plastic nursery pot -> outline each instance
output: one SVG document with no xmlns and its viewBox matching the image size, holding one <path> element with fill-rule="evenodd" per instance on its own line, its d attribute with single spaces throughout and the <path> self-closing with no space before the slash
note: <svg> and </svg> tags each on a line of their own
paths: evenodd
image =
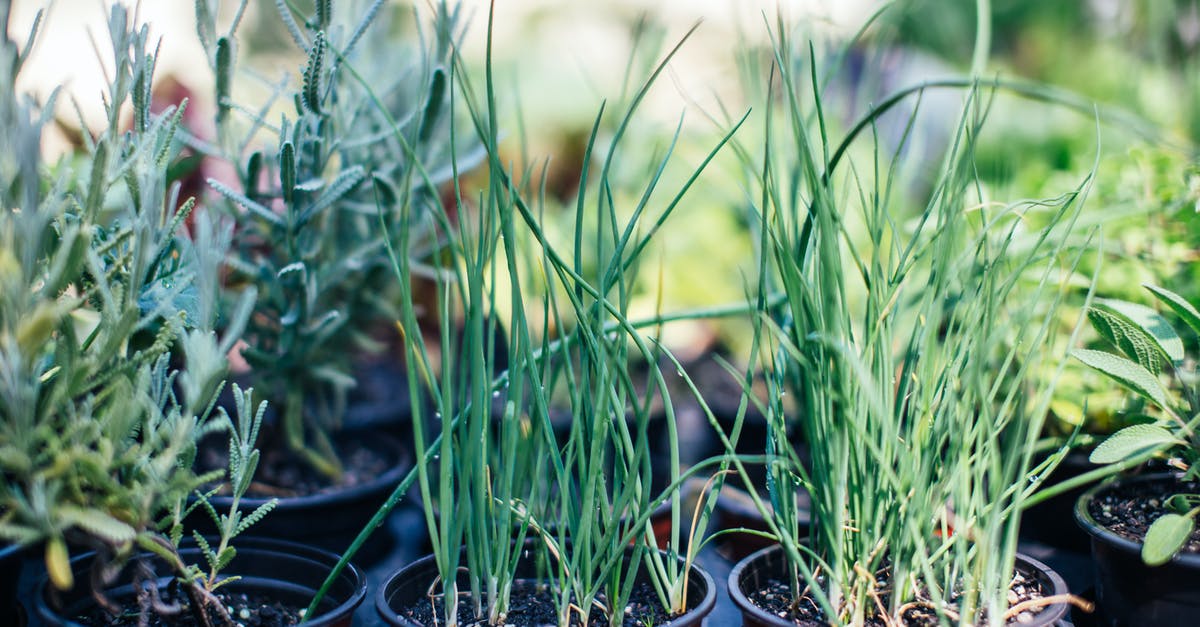
<svg viewBox="0 0 1200 627">
<path fill-rule="evenodd" d="M 735 529 L 745 529 L 764 532 L 769 532 L 769 526 L 749 495 L 737 487 L 726 484 L 718 497 L 715 510 L 715 522 L 717 531 L 725 531 Z M 736 532 L 724 534 L 717 539 L 717 551 L 731 561 L 739 561 L 751 554 L 776 544 L 774 540 L 750 533 Z M 807 537 L 811 519 L 810 507 L 811 501 L 807 491 L 801 490 L 797 514 L 799 529 L 797 530 L 800 537 Z M 769 503 L 769 496 L 764 489 L 761 494 L 763 501 Z"/>
<path fill-rule="evenodd" d="M 220 590 L 232 594 L 244 593 L 257 595 L 301 609 L 305 609 L 338 560 L 338 556 L 323 550 L 291 542 L 251 539 L 243 539 L 235 542 L 238 554 L 222 572 L 224 577 L 238 576 L 238 580 L 222 586 Z M 46 577 L 38 586 L 35 599 L 37 615 L 48 625 L 75 627 L 79 625 L 74 618 L 95 608 L 96 604 L 89 583 L 94 554 L 88 553 L 70 560 L 76 584 L 72 590 L 60 593 L 54 590 Z M 352 624 L 354 612 L 367 595 L 367 579 L 353 564 L 349 564 L 336 580 L 317 614 L 306 621 L 305 625 L 315 627 L 348 627 Z M 105 595 L 115 603 L 133 599 L 135 592 L 130 577 L 131 566 L 127 566 L 120 573 L 115 586 L 105 591 Z M 191 545 L 180 550 L 181 557 L 188 563 L 204 565 L 204 558 L 199 549 Z M 159 590 L 165 590 L 171 578 L 162 562 L 151 557 L 158 579 Z"/>
<path fill-rule="evenodd" d="M 1195 624 L 1200 616 L 1200 553 L 1180 553 L 1164 565 L 1153 567 L 1144 564 L 1141 557 L 1142 544 L 1119 535 L 1100 524 L 1091 513 L 1089 507 L 1093 500 L 1114 489 L 1143 486 L 1152 490 L 1159 486 L 1169 492 L 1178 479 L 1173 474 L 1154 474 L 1123 479 L 1095 486 L 1078 499 L 1075 511 L 1076 520 L 1090 536 L 1097 598 L 1101 620 L 1096 623 L 1106 625 L 1174 626 Z"/>
<path fill-rule="evenodd" d="M 385 471 L 355 486 L 330 488 L 314 494 L 278 497 L 276 507 L 246 532 L 248 536 L 275 538 L 306 544 L 337 553 L 344 552 L 412 467 L 412 455 L 402 441 L 383 428 L 372 427 L 359 429 L 344 429 L 335 436 L 340 439 L 356 439 L 390 455 L 392 460 Z M 387 556 L 394 542 L 386 526 L 375 532 L 354 558 L 367 567 Z M 206 535 L 216 534 L 216 528 L 203 508 L 196 508 L 186 523 Z M 250 494 L 239 500 L 239 509 L 246 513 L 252 512 L 271 498 Z M 208 499 L 217 512 L 228 511 L 231 504 L 230 496 L 218 495 Z"/>
<path fill-rule="evenodd" d="M 0 624 L 9 625 L 19 625 L 24 624 L 24 610 L 18 599 L 18 588 L 22 567 L 22 563 L 26 552 L 24 548 L 17 545 L 3 544 L 0 548 Z"/>
<path fill-rule="evenodd" d="M 759 551 L 738 562 L 731 571 L 728 581 L 729 595 L 742 614 L 744 627 L 794 627 L 797 623 L 790 619 L 782 618 L 763 609 L 749 599 L 748 595 L 766 587 L 769 580 L 787 577 L 787 562 L 782 546 L 776 545 Z M 1068 590 L 1064 580 L 1046 565 L 1029 557 L 1017 554 L 1016 567 L 1019 572 L 1039 582 L 1047 595 L 1067 594 Z M 1060 625 L 1069 616 L 1069 606 L 1064 603 L 1057 603 L 1045 607 L 1028 622 L 1021 622 L 1022 627 Z"/>
<path fill-rule="evenodd" d="M 419 603 L 430 603 L 429 592 L 439 578 L 435 556 L 429 555 L 414 562 L 387 577 L 376 594 L 376 610 L 387 624 L 402 627 L 427 627 L 400 615 L 404 609 L 414 607 Z M 658 627 L 699 627 L 716 604 L 716 586 L 711 576 L 704 570 L 693 563 L 691 567 L 687 585 L 689 606 L 685 613 Z M 518 579 L 534 580 L 539 574 L 538 553 L 530 548 L 533 540 L 529 540 L 518 562 L 516 573 Z M 468 574 L 460 572 L 459 581 L 460 590 L 469 586 Z M 645 577 L 643 572 L 638 578 Z"/>
</svg>

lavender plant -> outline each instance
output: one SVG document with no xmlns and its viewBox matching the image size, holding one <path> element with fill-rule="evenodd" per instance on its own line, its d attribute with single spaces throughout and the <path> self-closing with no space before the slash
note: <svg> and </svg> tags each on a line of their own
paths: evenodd
<svg viewBox="0 0 1200 627">
<path fill-rule="evenodd" d="M 221 30 L 216 22 L 222 3 L 217 0 L 195 1 L 199 35 L 215 77 L 217 145 L 199 145 L 209 157 L 234 167 L 237 181 L 209 179 L 223 212 L 235 222 L 238 236 L 227 262 L 232 289 L 254 286 L 259 297 L 245 333 L 242 352 L 258 388 L 278 413 L 284 442 L 314 469 L 335 482 L 344 472 L 331 436 L 342 424 L 348 391 L 355 386 L 353 358 L 359 353 L 378 353 L 386 347 L 372 330 L 390 331 L 398 314 L 394 302 L 398 288 L 392 278 L 385 242 L 403 231 L 419 256 L 431 248 L 427 219 L 406 221 L 408 208 L 425 206 L 438 198 L 438 186 L 451 176 L 449 157 L 454 141 L 448 134 L 447 70 L 459 12 L 439 2 L 429 38 L 414 43 L 397 39 L 392 26 L 398 16 L 384 1 L 316 1 L 311 15 L 302 17 L 288 2 L 276 2 L 279 19 L 305 61 L 299 72 L 267 86 L 271 94 L 264 101 L 246 103 L 233 92 L 240 77 L 255 78 L 253 71 L 239 72 L 237 32 L 247 1 L 237 4 L 234 21 Z M 374 197 L 379 185 L 397 202 L 384 204 L 386 215 L 380 221 Z M 289 104 L 293 110 L 277 121 L 267 118 L 268 112 Z"/>
<path fill-rule="evenodd" d="M 139 550 L 168 556 L 203 625 L 223 610 L 208 588 L 191 580 L 177 553 L 178 523 L 191 493 L 221 476 L 221 471 L 198 476 L 192 469 L 198 438 L 223 426 L 210 418 L 210 407 L 226 368 L 225 355 L 237 332 L 219 341 L 213 331 L 216 292 L 210 276 L 228 246 L 229 230 L 197 214 L 189 237 L 184 225 L 194 202 L 179 202 L 178 187 L 167 187 L 181 109 L 176 106 L 156 116 L 149 111 L 155 58 L 149 51 L 149 31 L 119 5 L 109 15 L 113 74 L 105 100 L 107 124 L 96 136 L 85 134 L 84 156 L 50 171 L 39 159 L 41 131 L 55 113 L 55 97 L 42 104 L 21 96 L 14 87 L 36 32 L 22 48 L 0 33 L 0 137 L 8 149 L 0 158 L 0 399 L 0 538 L 42 548 L 52 586 L 63 590 L 74 585 L 70 551 L 88 547 L 98 552 L 92 580 L 99 600 L 110 606 L 102 589 Z M 165 609 L 153 587 L 140 587 L 144 608 Z M 0 22 L 7 27 L 10 4 L 0 3 Z M 133 113 L 127 129 L 121 113 L 128 104 Z"/>
</svg>

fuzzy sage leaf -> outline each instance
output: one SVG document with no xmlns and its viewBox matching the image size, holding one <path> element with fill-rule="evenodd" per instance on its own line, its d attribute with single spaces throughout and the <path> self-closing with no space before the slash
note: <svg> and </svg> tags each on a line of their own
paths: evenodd
<svg viewBox="0 0 1200 627">
<path fill-rule="evenodd" d="M 1162 371 L 1164 360 L 1177 367 L 1184 359 L 1183 342 L 1165 319 L 1150 307 L 1124 301 L 1100 300 L 1089 309 L 1088 315 L 1093 327 L 1128 357 L 1151 372 L 1156 374 Z"/>
<path fill-rule="evenodd" d="M 1194 520 L 1189 516 L 1172 513 L 1168 513 L 1155 520 L 1148 529 L 1143 544 L 1141 553 L 1143 561 L 1150 566 L 1158 566 L 1164 564 L 1170 560 L 1172 556 L 1182 548 L 1189 538 L 1194 528 Z"/>
<path fill-rule="evenodd" d="M 1153 373 L 1141 365 L 1126 358 L 1099 351 L 1087 349 L 1078 349 L 1071 352 L 1071 355 L 1088 366 L 1106 375 L 1128 389 L 1144 397 L 1165 409 L 1170 409 L 1168 393 Z"/>
<path fill-rule="evenodd" d="M 1162 302 L 1183 319 L 1186 324 L 1196 333 L 1200 335 L 1200 311 L 1199 311 L 1179 295 L 1169 290 L 1159 287 L 1151 285 L 1144 286 L 1150 291 Z"/>
<path fill-rule="evenodd" d="M 1127 427 L 1116 432 L 1102 442 L 1092 453 L 1089 458 L 1092 463 L 1101 464 L 1116 463 L 1149 451 L 1179 442 L 1168 430 L 1158 425 L 1139 424 Z"/>
</svg>

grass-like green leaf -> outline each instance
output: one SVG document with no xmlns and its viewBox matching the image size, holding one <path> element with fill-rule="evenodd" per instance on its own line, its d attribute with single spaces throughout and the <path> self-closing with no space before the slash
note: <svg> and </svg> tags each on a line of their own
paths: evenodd
<svg viewBox="0 0 1200 627">
<path fill-rule="evenodd" d="M 1147 531 L 1141 553 L 1143 561 L 1149 566 L 1158 566 L 1166 563 L 1185 545 L 1194 528 L 1194 522 L 1191 517 L 1172 513 L 1168 513 L 1155 520 Z"/>
<path fill-rule="evenodd" d="M 1071 352 L 1074 357 L 1088 366 L 1108 376 L 1128 389 L 1142 396 L 1163 408 L 1170 409 L 1169 395 L 1156 376 L 1144 367 L 1126 358 L 1101 351 L 1086 349 L 1078 349 Z"/>
<path fill-rule="evenodd" d="M 1178 442 L 1176 438 L 1166 429 L 1160 426 L 1148 424 L 1139 424 L 1130 426 L 1120 430 L 1113 434 L 1096 447 L 1089 458 L 1091 462 L 1099 464 L 1107 464 L 1119 462 L 1145 452 Z"/>
</svg>

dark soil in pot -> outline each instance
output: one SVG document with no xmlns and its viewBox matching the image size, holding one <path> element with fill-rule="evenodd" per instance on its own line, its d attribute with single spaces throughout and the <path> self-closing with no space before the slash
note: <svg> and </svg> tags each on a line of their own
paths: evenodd
<svg viewBox="0 0 1200 627">
<path fill-rule="evenodd" d="M 1096 596 L 1104 625 L 1178 625 L 1195 624 L 1200 614 L 1200 533 L 1194 532 L 1187 546 L 1167 564 L 1155 567 L 1146 566 L 1141 559 L 1141 546 L 1146 530 L 1157 517 L 1165 512 L 1164 502 L 1170 495 L 1180 492 L 1200 493 L 1200 483 L 1180 481 L 1174 474 L 1158 474 L 1123 479 L 1092 488 L 1079 499 L 1075 512 L 1078 522 L 1090 536 L 1095 570 Z"/>
<path fill-rule="evenodd" d="M 338 560 L 336 555 L 303 545 L 274 541 L 243 539 L 235 543 L 237 555 L 222 572 L 222 576 L 239 578 L 217 589 L 236 622 L 248 627 L 298 624 L 300 615 Z M 117 576 L 117 584 L 103 592 L 105 598 L 123 610 L 115 617 L 99 607 L 90 585 L 94 556 L 86 553 L 70 561 L 76 583 L 75 589 L 60 593 L 43 580 L 35 597 L 38 615 L 46 624 L 73 627 L 80 625 L 121 626 L 138 624 L 139 606 L 133 576 L 136 568 L 131 561 Z M 337 579 L 317 614 L 303 624 L 315 627 L 350 627 L 355 610 L 366 596 L 366 578 L 351 564 Z M 157 558 L 146 554 L 138 557 L 152 569 L 152 579 L 165 601 L 187 603 L 186 596 L 174 594 L 169 569 Z M 149 625 L 186 627 L 197 624 L 189 612 L 176 617 L 154 616 Z M 187 563 L 204 564 L 202 553 L 193 546 L 180 549 L 181 556 Z"/>
<path fill-rule="evenodd" d="M 279 499 L 270 514 L 250 528 L 249 535 L 284 539 L 308 544 L 339 553 L 345 550 L 412 467 L 412 454 L 400 438 L 391 434 L 392 429 L 374 428 L 342 429 L 335 434 L 335 446 L 345 467 L 343 481 L 334 487 L 284 447 L 264 448 L 256 479 L 248 495 L 239 501 L 239 508 L 247 513 L 273 498 Z M 386 555 L 394 541 L 384 528 L 376 532 L 355 558 L 367 564 Z M 205 468 L 219 468 L 225 464 L 226 444 L 219 436 L 204 442 L 198 456 L 198 464 Z M 205 533 L 215 533 L 215 528 L 203 509 L 197 509 L 187 523 Z M 227 496 L 219 494 L 209 499 L 218 512 L 227 511 L 231 503 Z"/>
<path fill-rule="evenodd" d="M 245 627 L 283 627 L 300 624 L 303 601 L 299 596 L 287 602 L 271 595 L 252 593 L 233 593 L 218 591 L 216 596 L 236 623 Z M 101 627 L 136 627 L 141 624 L 140 608 L 135 600 L 128 600 L 127 595 L 121 599 L 123 603 L 118 614 L 114 615 L 99 607 L 93 607 L 87 612 L 74 617 L 74 621 L 82 625 Z M 147 627 L 192 627 L 201 624 L 188 613 L 189 601 L 187 595 L 177 590 L 172 590 L 162 595 L 163 602 L 180 607 L 180 615 L 170 617 L 152 616 L 145 623 Z"/>
<path fill-rule="evenodd" d="M 428 593 L 438 577 L 434 556 L 427 556 L 390 575 L 376 595 L 376 608 L 387 624 L 407 627 L 432 625 L 433 612 L 438 611 L 437 624 L 442 624 L 440 603 L 436 611 L 431 605 Z M 715 605 L 716 587 L 711 576 L 693 564 L 688 584 L 688 611 L 674 618 L 663 611 L 648 580 L 640 576 L 621 627 L 642 627 L 648 625 L 667 627 L 699 626 Z M 518 583 L 514 585 L 510 611 L 504 624 L 509 627 L 539 627 L 557 623 L 557 605 L 547 586 L 537 580 L 547 566 L 538 559 L 542 552 L 526 548 L 517 567 Z M 473 600 L 464 594 L 459 604 L 460 622 L 473 615 Z M 610 623 L 598 612 L 593 612 L 588 625 L 605 626 Z M 458 583 L 460 591 L 469 589 L 468 577 L 463 572 Z"/>
<path fill-rule="evenodd" d="M 733 601 L 743 613 L 743 624 L 749 627 L 772 627 L 815 626 L 829 624 L 824 615 L 814 602 L 804 599 L 793 607 L 792 598 L 787 581 L 787 564 L 782 548 L 777 545 L 757 552 L 744 559 L 734 567 L 729 576 L 729 592 Z M 1010 608 L 1017 604 L 1067 592 L 1066 585 L 1058 575 L 1042 563 L 1025 556 L 1017 555 L 1017 574 L 1010 595 Z M 1059 603 L 1036 608 L 1020 613 L 1009 621 L 1009 625 L 1057 625 L 1069 615 L 1069 606 Z M 915 607 L 904 614 L 905 625 L 911 627 L 939 626 L 939 619 L 933 611 Z M 882 627 L 887 624 L 882 617 L 868 618 L 866 625 Z M 877 575 L 882 583 L 886 573 Z M 886 604 L 888 599 L 883 595 L 882 601 Z"/>
</svg>

